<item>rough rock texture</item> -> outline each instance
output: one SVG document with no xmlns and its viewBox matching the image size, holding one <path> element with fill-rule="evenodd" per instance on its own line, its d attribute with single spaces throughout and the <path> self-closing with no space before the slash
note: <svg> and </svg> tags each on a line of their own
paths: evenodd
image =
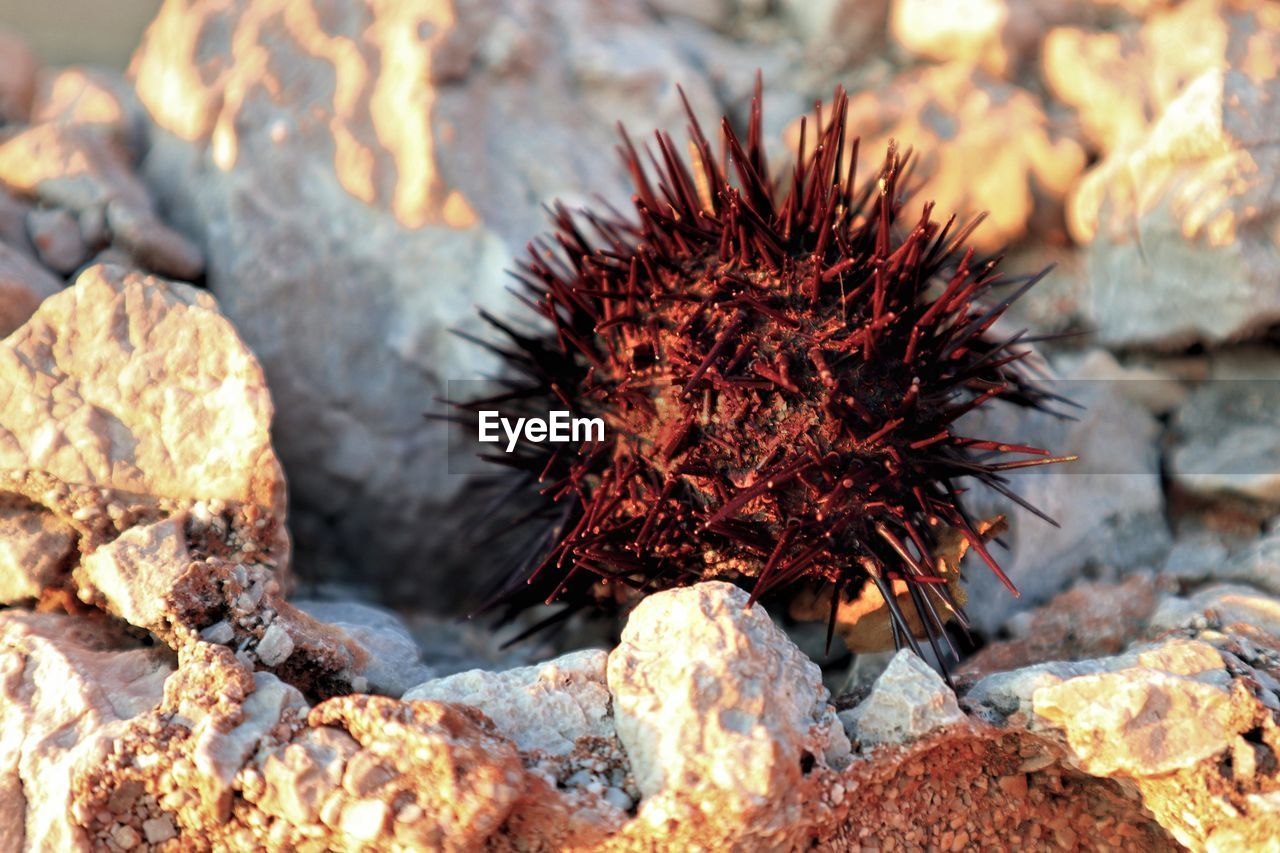
<svg viewBox="0 0 1280 853">
<path fill-rule="evenodd" d="M 840 718 L 851 738 L 865 748 L 884 743 L 903 743 L 920 738 L 938 729 L 965 720 L 953 691 L 936 671 L 908 649 L 902 649 L 893 658 L 883 673 L 877 678 L 868 697 L 854 708 L 840 713 Z"/>
<path fill-rule="evenodd" d="M 260 541 L 271 558 L 287 559 L 287 541 L 281 528 L 285 497 L 284 480 L 268 438 L 272 407 L 260 367 L 206 293 L 115 267 L 97 266 L 86 270 L 72 287 L 45 301 L 27 324 L 0 344 L 0 381 L 7 391 L 0 397 L 0 471 L 10 484 L 33 472 L 69 486 L 99 488 L 146 503 L 166 499 L 211 500 L 253 507 L 276 522 Z M 99 520 L 82 511 L 78 523 L 89 528 Z"/>
<path fill-rule="evenodd" d="M 657 826 L 691 808 L 698 799 L 714 800 L 749 824 L 758 843 L 782 846 L 793 841 L 801 802 L 795 798 L 805 776 L 816 768 L 839 768 L 847 761 L 849 746 L 840 723 L 828 704 L 819 669 L 776 627 L 760 605 L 747 606 L 748 594 L 730 584 L 711 582 L 647 597 L 631 614 L 619 647 L 609 655 L 608 676 L 618 734 L 629 755 L 636 785 L 644 797 L 639 819 Z"/>
<path fill-rule="evenodd" d="M 145 171 L 178 220 L 203 243 L 210 257 L 209 284 L 267 369 L 277 404 L 276 438 L 293 483 L 296 512 L 320 519 L 300 547 L 342 555 L 389 600 L 430 587 L 435 607 L 446 608 L 469 591 L 464 583 L 435 586 L 432 572 L 455 530 L 441 512 L 463 483 L 446 472 L 446 426 L 423 426 L 422 414 L 452 379 L 477 379 L 489 365 L 478 348 L 446 332 L 451 327 L 477 329 L 476 303 L 503 313 L 512 252 L 545 227 L 539 203 L 560 195 L 571 202 L 597 190 L 621 202 L 625 176 L 612 155 L 619 118 L 641 134 L 658 124 L 679 129 L 685 122 L 674 84 L 681 81 L 700 114 L 719 114 L 695 67 L 663 39 L 646 36 L 661 23 L 636 3 L 415 2 L 335 11 L 309 3 L 171 1 L 162 7 L 130 66 L 140 99 L 157 126 Z M 277 96 L 285 79 L 291 96 Z"/>
<path fill-rule="evenodd" d="M 433 676 L 433 670 L 421 662 L 422 655 L 416 643 L 401 620 L 392 613 L 370 605 L 349 601 L 323 601 L 296 599 L 289 602 L 299 610 L 333 630 L 342 631 L 368 652 L 369 661 L 363 672 L 369 691 L 399 698 L 410 688 Z"/>
<path fill-rule="evenodd" d="M 1086 567 L 1095 567 L 1103 577 L 1123 571 L 1158 565 L 1170 545 L 1160 478 L 1159 456 L 1153 443 L 1161 426 L 1146 410 L 1123 395 L 1124 382 L 1114 382 L 1108 361 L 1084 356 L 1058 359 L 1054 389 L 1084 408 L 1062 408 L 1076 420 L 1061 420 L 1042 413 L 1022 413 L 1008 408 L 981 415 L 981 423 L 965 423 L 966 434 L 990 434 L 1081 457 L 1079 462 L 1021 471 L 1009 481 L 1012 490 L 1060 524 L 1056 527 L 979 489 L 971 493 L 977 513 L 1007 512 L 1011 529 L 1000 537 L 1009 547 L 1000 564 L 1021 592 L 1021 600 L 1009 597 L 997 578 L 984 570 L 967 574 L 970 602 L 966 608 L 972 622 L 985 632 L 992 633 L 1013 613 L 1045 601 L 1074 582 Z"/>
<path fill-rule="evenodd" d="M 15 611 L 0 613 L 0 846 L 7 850 L 88 850 L 83 834 L 69 817 L 75 801 L 72 774 L 102 763 L 111 750 L 111 737 L 122 732 L 131 720 L 159 703 L 165 679 L 174 669 L 173 655 L 163 648 L 145 648 L 110 624 L 60 615 Z"/>
<path fill-rule="evenodd" d="M 1030 228 L 1062 231 L 1062 201 L 1085 165 L 1085 154 L 1079 143 L 1048 117 L 1036 97 L 1026 90 L 976 71 L 960 62 L 908 71 L 877 90 L 859 93 L 850 100 L 847 125 L 852 136 L 860 136 L 858 174 L 871 176 L 882 164 L 887 144 L 893 139 L 904 149 L 912 147 L 915 173 L 920 180 L 902 220 L 914 222 L 923 203 L 935 201 L 935 217 L 944 220 L 954 212 L 963 221 L 985 211 L 989 216 L 973 235 L 972 243 L 981 249 L 1001 248 L 1025 235 Z M 798 138 L 798 122 L 787 131 L 793 147 Z M 983 164 L 975 175 L 975 163 Z"/>
<path fill-rule="evenodd" d="M 1184 36 L 1195 46 L 1181 51 L 1174 44 L 1171 79 L 1151 82 L 1162 94 L 1148 130 L 1134 131 L 1135 119 L 1103 134 L 1116 138 L 1115 149 L 1081 181 L 1070 201 L 1069 223 L 1073 238 L 1088 246 L 1088 267 L 1094 286 L 1091 314 L 1102 340 L 1110 344 L 1173 347 L 1195 340 L 1218 342 L 1252 334 L 1280 319 L 1280 289 L 1276 284 L 1274 175 L 1280 167 L 1275 142 L 1280 89 L 1274 73 L 1280 58 L 1280 15 L 1272 4 L 1254 3 L 1250 12 L 1202 1 L 1177 12 Z M 1141 69 L 1150 63 L 1140 50 L 1126 57 L 1122 61 Z M 1154 44 L 1159 32 L 1146 36 Z M 1095 72 L 1111 77 L 1105 67 Z"/>
<path fill-rule="evenodd" d="M 523 752 L 539 751 L 554 755 L 569 754 L 581 738 L 615 738 L 610 695 L 606 682 L 607 652 L 587 649 L 537 666 L 523 667 L 496 673 L 474 670 L 423 683 L 406 692 L 404 700 L 426 699 L 470 705 L 483 711 L 505 735 L 511 738 Z"/>
</svg>

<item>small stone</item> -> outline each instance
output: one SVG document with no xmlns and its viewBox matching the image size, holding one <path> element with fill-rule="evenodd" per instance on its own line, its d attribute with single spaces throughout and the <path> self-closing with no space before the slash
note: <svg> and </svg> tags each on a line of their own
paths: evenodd
<svg viewBox="0 0 1280 853">
<path fill-rule="evenodd" d="M 231 642 L 234 638 L 235 634 L 233 626 L 226 620 L 222 620 L 202 630 L 200 634 L 201 639 L 206 642 L 223 645 Z"/>
<path fill-rule="evenodd" d="M 276 666 L 287 660 L 294 650 L 294 643 L 287 630 L 278 623 L 273 623 L 263 634 L 256 648 L 257 655 L 265 666 Z"/>
<path fill-rule="evenodd" d="M 388 805 L 380 800 L 359 800 L 348 803 L 343 810 L 339 828 L 345 834 L 362 842 L 372 842 L 382 834 L 390 813 Z"/>
<path fill-rule="evenodd" d="M 111 838 L 122 850 L 130 850 L 137 846 L 142 839 L 132 827 L 121 824 L 116 824 L 111 832 Z"/>
<path fill-rule="evenodd" d="M 61 209 L 36 208 L 27 213 L 27 227 L 29 236 L 42 263 L 59 274 L 66 275 L 77 269 L 89 257 L 89 250 L 83 239 L 78 220 L 73 214 Z"/>
<path fill-rule="evenodd" d="M 177 833 L 172 820 L 169 815 L 162 815 L 159 817 L 150 819 L 143 822 L 142 828 L 148 842 L 152 844 L 158 844 L 176 837 Z"/>
<path fill-rule="evenodd" d="M 919 738 L 939 728 L 961 722 L 965 719 L 954 693 L 938 673 L 908 649 L 902 649 L 894 657 L 889 665 L 876 681 L 869 696 L 855 708 L 840 712 L 840 718 L 851 737 L 866 746 L 905 742 Z"/>
</svg>

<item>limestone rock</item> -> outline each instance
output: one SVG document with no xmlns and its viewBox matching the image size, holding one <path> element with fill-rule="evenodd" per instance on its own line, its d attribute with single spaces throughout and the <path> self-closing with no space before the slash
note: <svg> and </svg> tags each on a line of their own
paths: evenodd
<svg viewBox="0 0 1280 853">
<path fill-rule="evenodd" d="M 282 519 L 285 499 L 283 477 L 271 447 L 269 432 L 272 408 L 260 367 L 208 294 L 190 287 L 110 267 L 96 266 L 81 273 L 74 286 L 45 301 L 27 324 L 0 345 L 0 379 L 9 389 L 0 408 L 0 469 L 38 469 L 66 483 L 87 484 L 148 496 L 250 503 Z"/>
<path fill-rule="evenodd" d="M 1084 769 L 1098 775 L 1154 776 L 1184 769 L 1227 750 L 1234 735 L 1252 728 L 1254 714 L 1242 715 L 1227 690 L 1156 671 L 1141 672 L 1125 671 L 1076 677 L 1056 686 L 1041 687 L 1034 695 L 1034 713 L 1065 728 L 1067 737 Z"/>
<path fill-rule="evenodd" d="M 0 123 L 24 122 L 28 119 L 35 94 L 37 77 L 39 72 L 39 62 L 35 54 L 22 38 L 8 29 L 0 30 Z"/>
<path fill-rule="evenodd" d="M 35 312 L 42 300 L 61 291 L 61 281 L 17 250 L 0 241 L 0 338 L 7 336 L 22 325 Z"/>
<path fill-rule="evenodd" d="M 1274 503 L 1280 501 L 1280 436 L 1275 415 L 1280 406 L 1280 358 L 1266 350 L 1248 350 L 1213 358 L 1209 380 L 1201 385 L 1178 411 L 1173 426 L 1178 439 L 1168 462 L 1173 480 L 1189 492 L 1208 498 L 1232 494 Z"/>
<path fill-rule="evenodd" d="M 294 599 L 290 603 L 296 608 L 321 623 L 329 630 L 342 632 L 368 653 L 368 665 L 361 671 L 369 691 L 399 698 L 410 688 L 433 676 L 432 669 L 422 663 L 418 646 L 400 619 L 388 611 L 358 602 L 303 600 Z"/>
<path fill-rule="evenodd" d="M 1022 595 L 1014 600 L 994 575 L 979 565 L 966 576 L 970 599 L 965 611 L 979 629 L 992 634 L 1015 612 L 1041 604 L 1073 583 L 1085 565 L 1102 566 L 1101 580 L 1114 580 L 1118 573 L 1160 564 L 1171 540 L 1165 519 L 1159 457 L 1155 444 L 1161 425 L 1140 406 L 1126 399 L 1121 382 L 1111 381 L 1110 359 L 1094 359 L 1088 355 L 1058 358 L 1052 369 L 1057 379 L 1042 386 L 1074 400 L 1082 409 L 1062 409 L 1077 420 L 1062 420 L 1046 414 L 1007 407 L 983 407 L 990 410 L 969 416 L 962 424 L 966 435 L 982 435 L 1048 449 L 1056 455 L 1079 454 L 1080 461 L 1019 471 L 1008 478 L 1011 490 L 1058 522 L 1058 528 L 981 488 L 969 493 L 974 514 L 984 517 L 999 511 L 1008 515 L 1010 530 L 1001 537 L 1010 550 L 993 552 Z"/>
<path fill-rule="evenodd" d="M 934 218 L 944 221 L 954 212 L 963 222 L 984 211 L 990 215 L 970 239 L 980 250 L 1002 248 L 1030 230 L 1061 229 L 1062 201 L 1085 165 L 1085 154 L 1079 143 L 1047 117 L 1041 104 L 1030 92 L 958 63 L 906 71 L 881 88 L 852 96 L 846 123 L 851 136 L 860 136 L 858 174 L 871 175 L 882 165 L 888 141 L 895 140 L 902 151 L 911 146 L 919 184 L 902 218 L 914 223 L 924 202 L 935 201 Z M 798 138 L 798 121 L 787 132 L 793 150 Z"/>
<path fill-rule="evenodd" d="M 1202 622 L 1208 619 L 1226 628 L 1241 624 L 1270 635 L 1274 642 L 1280 642 L 1280 600 L 1250 587 L 1236 584 L 1213 584 L 1187 597 L 1170 596 L 1164 599 L 1152 619 L 1153 629 L 1172 630 Z"/>
<path fill-rule="evenodd" d="M 840 713 L 840 718 L 851 738 L 860 742 L 863 747 L 907 742 L 924 736 L 939 728 L 961 722 L 965 719 L 953 691 L 936 671 L 908 649 L 902 649 L 895 655 L 886 669 L 876 680 L 868 697 L 854 708 Z"/>
<path fill-rule="evenodd" d="M 608 676 L 618 734 L 627 752 L 637 786 L 645 799 L 641 805 L 641 819 L 660 822 L 683 802 L 711 799 L 729 817 L 776 844 L 794 830 L 795 799 L 808 773 L 816 768 L 843 766 L 850 746 L 831 706 L 817 666 L 803 656 L 758 604 L 747 608 L 748 593 L 724 582 L 710 582 L 649 595 L 632 611 L 618 647 L 609 655 Z"/>
<path fill-rule="evenodd" d="M 268 370 L 277 406 L 275 437 L 291 476 L 296 514 L 310 515 L 319 533 L 299 546 L 359 562 L 356 575 L 391 600 L 431 588 L 430 600 L 443 610 L 473 590 L 458 582 L 436 587 L 456 526 L 444 512 L 464 482 L 447 474 L 447 428 L 421 420 L 448 380 L 476 378 L 493 366 L 480 350 L 446 331 L 454 326 L 479 331 L 474 304 L 502 313 L 514 305 L 504 291 L 514 252 L 547 226 L 538 204 L 560 195 L 572 203 L 596 191 L 625 206 L 627 177 L 612 154 L 619 118 L 640 135 L 656 125 L 680 130 L 686 122 L 673 82 L 681 82 L 700 116 L 721 114 L 700 70 L 673 47 L 663 24 L 642 3 L 580 1 L 548 4 L 501 0 L 443 5 L 425 0 L 329 12 L 319 4 L 250 0 L 235 2 L 165 2 L 133 59 L 130 75 L 156 127 L 143 170 L 168 210 L 208 250 L 210 287 Z M 246 57 L 270 51 L 270 69 Z M 405 573 L 406 565 L 440 568 Z"/>
<path fill-rule="evenodd" d="M 1110 345 L 1172 347 L 1196 340 L 1214 343 L 1251 335 L 1280 319 L 1280 287 L 1276 286 L 1274 245 L 1269 235 L 1278 213 L 1273 187 L 1280 164 L 1273 133 L 1280 96 L 1274 77 L 1234 68 L 1207 70 L 1187 86 L 1139 142 L 1116 150 L 1081 181 L 1070 202 L 1069 224 L 1076 241 L 1088 245 L 1088 266 L 1093 285 L 1091 312 L 1102 342 Z M 1259 53 L 1280 58 L 1280 45 L 1268 50 L 1260 44 Z"/>
<path fill-rule="evenodd" d="M 108 625 L 65 615 L 8 611 L 0 614 L 0 846 L 7 850 L 88 849 L 90 839 L 74 819 L 73 774 L 101 762 L 109 750 L 111 737 L 124 731 L 128 721 L 159 703 L 165 680 L 175 667 L 167 649 L 145 648 Z"/>
<path fill-rule="evenodd" d="M 606 682 L 606 651 L 587 650 L 569 654 L 541 665 L 518 668 L 496 673 L 474 670 L 427 682 L 410 689 L 404 696 L 405 700 L 427 699 L 462 704 L 477 708 L 493 721 L 499 731 L 513 740 L 522 752 L 538 751 L 554 755 L 565 755 L 571 752 L 580 738 L 616 738 L 611 709 L 611 697 Z"/>
</svg>

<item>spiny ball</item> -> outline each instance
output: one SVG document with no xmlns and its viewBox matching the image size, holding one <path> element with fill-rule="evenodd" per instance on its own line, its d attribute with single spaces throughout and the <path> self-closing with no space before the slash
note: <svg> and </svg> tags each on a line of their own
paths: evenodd
<svg viewBox="0 0 1280 853">
<path fill-rule="evenodd" d="M 1002 283 L 995 258 L 978 258 L 964 243 L 973 226 L 933 222 L 929 205 L 917 221 L 899 224 L 905 161 L 891 146 L 879 174 L 858 180 L 856 143 L 845 138 L 846 95 L 837 90 L 828 121 L 802 122 L 794 167 L 771 174 L 762 147 L 759 86 L 744 141 L 723 121 L 718 156 L 690 111 L 688 156 L 663 132 L 639 151 L 622 130 L 621 152 L 634 181 L 634 215 L 554 208 L 554 241 L 535 241 L 519 274 L 523 298 L 549 325 L 546 336 L 527 334 L 486 315 L 511 341 L 499 349 L 520 374 L 502 396 L 488 400 L 515 412 L 561 407 L 606 421 L 605 440 L 572 445 L 527 444 L 501 462 L 518 469 L 542 501 L 525 519 L 536 526 L 535 540 L 494 597 L 515 609 L 537 601 L 565 601 L 572 608 L 630 591 L 646 592 L 718 577 L 748 586 L 756 597 L 801 585 L 827 591 L 833 622 L 840 604 L 874 586 L 892 612 L 895 640 L 938 639 L 948 618 L 963 619 L 956 583 L 937 550 L 947 536 L 967 544 L 1012 589 L 962 500 L 963 480 L 974 479 L 1017 500 L 1001 475 L 1006 469 L 1058 461 L 1040 449 L 961 435 L 955 422 L 993 399 L 1042 408 L 1052 397 L 1030 383 L 1018 337 L 996 339 L 992 324 L 1039 277 Z M 1000 300 L 991 296 L 998 284 L 1016 285 Z"/>
</svg>

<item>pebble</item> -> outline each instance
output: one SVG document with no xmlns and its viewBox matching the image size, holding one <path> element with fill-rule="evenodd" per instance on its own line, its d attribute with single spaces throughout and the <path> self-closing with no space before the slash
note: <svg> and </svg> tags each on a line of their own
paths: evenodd
<svg viewBox="0 0 1280 853">
<path fill-rule="evenodd" d="M 76 270 L 89 257 L 89 249 L 85 244 L 77 218 L 66 210 L 58 209 L 35 208 L 27 213 L 26 222 L 28 233 L 40 259 L 45 266 L 65 276 Z"/>
</svg>

